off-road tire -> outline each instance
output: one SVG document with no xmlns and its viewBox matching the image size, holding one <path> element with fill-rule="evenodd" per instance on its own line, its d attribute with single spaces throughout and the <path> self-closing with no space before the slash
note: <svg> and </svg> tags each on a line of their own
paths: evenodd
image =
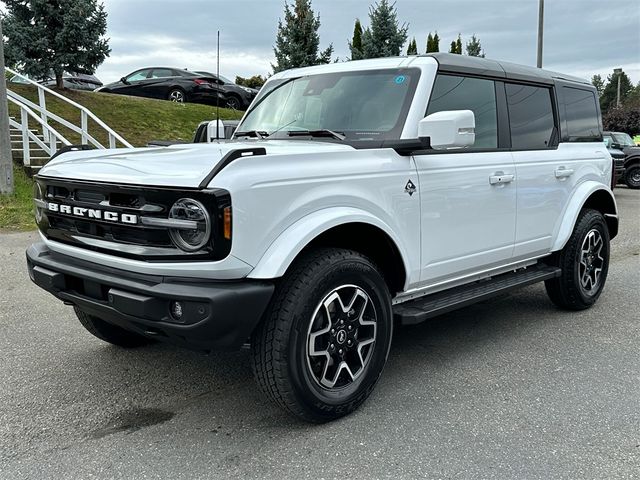
<svg viewBox="0 0 640 480">
<path fill-rule="evenodd" d="M 372 262 L 364 256 L 352 250 L 322 248 L 305 254 L 292 265 L 277 288 L 272 301 L 264 319 L 252 336 L 252 367 L 257 382 L 268 398 L 290 413 L 308 422 L 321 423 L 333 420 L 351 413 L 363 403 L 372 391 L 386 363 L 391 342 L 393 325 L 390 296 L 383 278 Z M 375 309 L 377 325 L 368 363 L 363 364 L 361 375 L 343 388 L 323 388 L 313 376 L 308 358 L 308 336 L 320 307 L 325 298 L 346 285 L 364 291 Z"/>
<path fill-rule="evenodd" d="M 560 277 L 545 281 L 545 285 L 548 296 L 555 305 L 561 308 L 569 310 L 582 310 L 590 307 L 596 302 L 603 290 L 606 280 L 609 265 L 610 243 L 609 233 L 605 218 L 601 212 L 591 209 L 583 209 L 579 215 L 572 234 L 564 248 L 550 259 L 548 263 L 561 268 L 562 272 Z M 602 239 L 603 244 L 601 255 L 603 259 L 602 268 L 598 282 L 591 291 L 585 289 L 582 285 L 580 279 L 580 263 L 583 245 L 588 234 L 594 230 L 598 232 Z"/>
<path fill-rule="evenodd" d="M 99 339 L 117 346 L 125 348 L 133 348 L 143 346 L 154 342 L 153 340 L 108 323 L 95 316 L 87 314 L 75 306 L 74 308 L 77 318 L 87 331 Z"/>
<path fill-rule="evenodd" d="M 627 186 L 631 189 L 640 189 L 640 164 L 634 164 L 626 168 L 624 176 L 624 181 Z"/>
</svg>

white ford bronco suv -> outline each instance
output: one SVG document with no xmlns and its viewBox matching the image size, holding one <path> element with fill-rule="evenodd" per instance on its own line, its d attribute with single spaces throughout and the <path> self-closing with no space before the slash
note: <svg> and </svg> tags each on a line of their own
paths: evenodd
<svg viewBox="0 0 640 480">
<path fill-rule="evenodd" d="M 274 402 L 307 421 L 322 422 L 348 414 L 362 404 L 377 382 L 388 356 L 394 324 L 412 324 L 515 288 L 543 281 L 552 303 L 569 311 L 589 308 L 599 297 L 606 281 L 611 240 L 618 232 L 617 207 L 611 191 L 612 161 L 603 142 L 601 118 L 595 89 L 586 81 L 543 70 L 461 55 L 435 54 L 340 63 L 281 72 L 271 77 L 247 111 L 232 139 L 213 143 L 151 148 L 67 152 L 50 161 L 36 177 L 35 202 L 41 241 L 26 250 L 30 276 L 35 283 L 73 307 L 82 325 L 97 338 L 126 348 L 160 340 L 200 350 L 233 349 L 249 344 L 256 381 Z"/>
</svg>

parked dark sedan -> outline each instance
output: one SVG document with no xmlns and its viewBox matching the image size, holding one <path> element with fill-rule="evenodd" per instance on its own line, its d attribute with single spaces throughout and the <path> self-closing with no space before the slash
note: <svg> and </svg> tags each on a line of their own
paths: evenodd
<svg viewBox="0 0 640 480">
<path fill-rule="evenodd" d="M 225 93 L 217 86 L 215 78 L 176 68 L 158 67 L 151 67 L 138 70 L 120 79 L 120 81 L 109 84 L 95 90 L 101 92 L 169 100 L 177 103 L 196 102 L 215 104 L 218 100 L 221 105 L 225 105 L 227 100 Z"/>
<path fill-rule="evenodd" d="M 258 90 L 251 88 L 238 85 L 221 75 L 218 76 L 210 72 L 202 71 L 195 72 L 207 77 L 215 79 L 227 98 L 226 103 L 226 107 L 238 110 L 246 110 L 249 106 L 257 94 Z"/>
<path fill-rule="evenodd" d="M 80 90 L 93 91 L 97 88 L 102 87 L 102 83 L 96 76 L 87 74 L 63 72 L 63 85 L 65 89 Z M 50 88 L 55 88 L 56 86 L 55 74 L 52 72 L 44 78 L 38 80 L 38 83 Z M 17 75 L 12 77 L 9 81 L 14 83 L 29 84 L 24 79 Z"/>
<path fill-rule="evenodd" d="M 621 179 L 629 188 L 636 189 L 640 189 L 640 147 L 636 146 L 632 139 L 628 134 L 620 132 L 604 132 L 604 140 L 607 145 L 615 149 L 621 150 L 624 155 L 624 172 Z"/>
</svg>

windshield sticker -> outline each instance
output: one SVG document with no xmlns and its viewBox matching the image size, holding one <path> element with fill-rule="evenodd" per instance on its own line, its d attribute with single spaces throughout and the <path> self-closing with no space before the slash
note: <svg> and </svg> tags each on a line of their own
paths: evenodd
<svg viewBox="0 0 640 480">
<path fill-rule="evenodd" d="M 404 75 L 397 75 L 399 76 L 395 77 L 395 83 L 399 85 L 403 84 L 405 82 L 406 78 Z"/>
</svg>

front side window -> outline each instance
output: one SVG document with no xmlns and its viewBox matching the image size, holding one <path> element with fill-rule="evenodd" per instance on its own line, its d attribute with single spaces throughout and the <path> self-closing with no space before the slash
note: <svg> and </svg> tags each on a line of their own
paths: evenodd
<svg viewBox="0 0 640 480">
<path fill-rule="evenodd" d="M 617 144 L 618 144 L 625 147 L 628 146 L 635 146 L 635 144 L 632 139 L 628 134 L 624 133 L 616 133 L 612 134 L 613 138 Z"/>
<path fill-rule="evenodd" d="M 600 141 L 601 135 L 598 112 L 595 95 L 593 91 L 569 87 L 563 87 L 565 113 L 567 125 L 567 134 L 569 142 L 585 142 Z"/>
<path fill-rule="evenodd" d="M 475 142 L 472 148 L 497 148 L 497 108 L 494 82 L 490 80 L 467 77 L 447 75 L 438 75 L 436 79 L 428 106 L 427 115 L 441 111 L 462 110 L 471 110 L 475 117 Z"/>
<path fill-rule="evenodd" d="M 141 70 L 137 72 L 135 72 L 127 77 L 126 80 L 129 82 L 141 81 L 142 80 L 147 79 L 150 70 L 148 69 L 145 70 Z"/>
<path fill-rule="evenodd" d="M 542 149 L 550 147 L 555 125 L 550 88 L 513 84 L 505 84 L 509 115 L 512 149 Z"/>
<path fill-rule="evenodd" d="M 255 101 L 254 106 L 247 114 L 238 131 L 260 131 L 275 137 L 287 138 L 289 132 L 302 131 L 329 130 L 345 135 L 348 140 L 381 140 L 399 138 L 416 86 L 420 73 L 418 69 L 391 69 L 387 70 L 330 73 L 286 79 L 269 82 Z"/>
</svg>

